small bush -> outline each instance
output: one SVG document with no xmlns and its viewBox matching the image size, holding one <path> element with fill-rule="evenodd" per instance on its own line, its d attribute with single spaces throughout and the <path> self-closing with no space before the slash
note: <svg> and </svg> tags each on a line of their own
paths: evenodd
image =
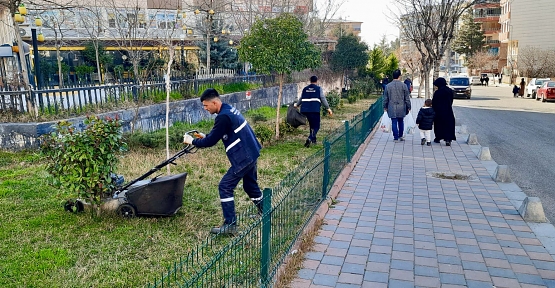
<svg viewBox="0 0 555 288">
<path fill-rule="evenodd" d="M 251 119 L 253 123 L 255 123 L 264 122 L 268 120 L 268 118 L 265 114 L 258 112 L 254 112 L 256 113 L 251 113 L 249 116 Z"/>
<path fill-rule="evenodd" d="M 281 121 L 279 126 L 280 136 L 284 136 L 285 135 L 294 133 L 296 130 L 297 129 L 287 123 L 286 120 L 282 120 L 284 121 Z"/>
<path fill-rule="evenodd" d="M 254 126 L 254 132 L 259 141 L 263 144 L 262 145 L 270 144 L 271 140 L 274 136 L 274 129 L 269 125 L 263 124 L 259 124 Z"/>
<path fill-rule="evenodd" d="M 337 108 L 339 105 L 341 99 L 341 95 L 336 91 L 330 91 L 326 96 L 326 98 L 331 109 L 332 108 Z"/>
<path fill-rule="evenodd" d="M 354 95 L 351 95 L 350 97 L 349 95 L 347 99 L 349 104 L 353 104 L 356 103 L 357 99 L 358 101 L 358 97 Z"/>
<path fill-rule="evenodd" d="M 54 185 L 75 194 L 77 198 L 86 199 L 97 206 L 106 194 L 112 191 L 114 185 L 109 174 L 115 172 L 119 159 L 119 155 L 126 146 L 122 140 L 121 127 L 121 120 L 111 118 L 101 119 L 96 116 L 89 116 L 84 122 L 86 128 L 80 132 L 75 131 L 68 121 L 60 121 L 56 127 L 56 131 L 49 135 L 45 136 L 41 146 L 41 154 L 47 161 L 46 169 L 54 178 Z"/>
</svg>

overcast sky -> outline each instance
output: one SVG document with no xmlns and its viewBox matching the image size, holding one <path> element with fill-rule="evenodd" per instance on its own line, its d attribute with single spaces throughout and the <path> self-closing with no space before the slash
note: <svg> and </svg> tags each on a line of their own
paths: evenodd
<svg viewBox="0 0 555 288">
<path fill-rule="evenodd" d="M 393 1 L 391 0 L 349 0 L 341 7 L 340 11 L 337 15 L 342 17 L 344 19 L 363 22 L 360 35 L 363 41 L 367 43 L 371 47 L 379 42 L 383 35 L 387 36 L 388 42 L 392 41 L 398 37 L 399 33 L 399 29 L 390 22 L 391 11 L 396 11 L 393 7 L 389 7 Z M 389 8 L 393 8 L 390 12 Z"/>
</svg>

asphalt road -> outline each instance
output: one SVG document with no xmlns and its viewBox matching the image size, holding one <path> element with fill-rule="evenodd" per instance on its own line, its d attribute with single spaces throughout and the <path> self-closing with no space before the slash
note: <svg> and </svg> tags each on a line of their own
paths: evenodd
<svg viewBox="0 0 555 288">
<path fill-rule="evenodd" d="M 473 86 L 473 94 L 471 99 L 455 99 L 453 106 L 458 125 L 467 125 L 469 133 L 475 133 L 481 146 L 489 148 L 493 159 L 500 165 L 508 165 L 512 180 L 529 196 L 540 197 L 547 217 L 553 223 L 555 223 L 555 103 L 543 103 L 530 98 L 514 98 L 511 92 L 512 88 L 506 85 L 502 87 L 488 86 L 490 87 Z M 462 142 L 467 139 L 457 139 Z"/>
</svg>

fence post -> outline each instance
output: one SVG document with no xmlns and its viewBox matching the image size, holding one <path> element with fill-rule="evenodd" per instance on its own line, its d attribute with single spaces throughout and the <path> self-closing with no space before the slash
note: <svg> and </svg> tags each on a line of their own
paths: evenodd
<svg viewBox="0 0 555 288">
<path fill-rule="evenodd" d="M 262 227 L 261 260 L 261 268 L 260 273 L 261 287 L 265 288 L 270 287 L 266 284 L 268 283 L 269 271 L 271 263 L 270 239 L 271 233 L 271 209 L 272 189 L 266 187 L 263 192 L 262 215 Z"/>
<path fill-rule="evenodd" d="M 349 121 L 345 121 L 345 135 L 346 139 L 345 143 L 346 147 L 346 151 L 347 163 L 349 163 L 351 162 L 350 147 L 350 136 Z"/>
<path fill-rule="evenodd" d="M 327 188 L 330 176 L 329 165 L 330 159 L 330 143 L 327 138 L 325 139 L 324 140 L 324 165 L 322 191 L 322 200 L 326 199 L 327 195 Z"/>
</svg>

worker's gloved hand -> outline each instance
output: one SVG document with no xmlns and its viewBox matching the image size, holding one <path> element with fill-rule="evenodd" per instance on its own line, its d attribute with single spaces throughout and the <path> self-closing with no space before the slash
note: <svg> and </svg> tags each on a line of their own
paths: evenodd
<svg viewBox="0 0 555 288">
<path fill-rule="evenodd" d="M 293 105 L 296 109 L 298 107 L 297 103 L 294 103 Z"/>
<path fill-rule="evenodd" d="M 207 136 L 203 133 L 199 132 L 195 132 L 194 135 L 195 138 L 204 138 Z"/>
<path fill-rule="evenodd" d="M 187 134 L 186 133 L 183 137 L 183 143 L 186 144 L 192 144 L 193 138 L 193 137 Z"/>
</svg>

